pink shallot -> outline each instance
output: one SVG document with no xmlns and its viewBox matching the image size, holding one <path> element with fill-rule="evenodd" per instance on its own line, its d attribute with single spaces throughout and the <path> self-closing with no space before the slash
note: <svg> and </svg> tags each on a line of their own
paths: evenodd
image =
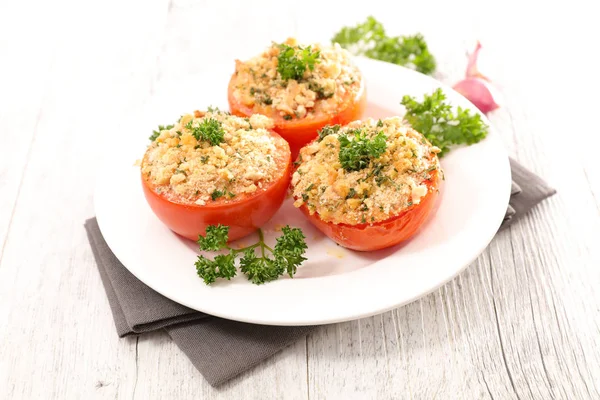
<svg viewBox="0 0 600 400">
<path fill-rule="evenodd" d="M 466 71 L 466 78 L 453 85 L 453 89 L 460 93 L 475 105 L 479 110 L 485 114 L 495 110 L 500 107 L 496 99 L 498 98 L 497 91 L 492 85 L 490 79 L 479 71 L 477 62 L 480 51 L 482 47 L 478 41 L 475 50 L 470 54 Z"/>
</svg>

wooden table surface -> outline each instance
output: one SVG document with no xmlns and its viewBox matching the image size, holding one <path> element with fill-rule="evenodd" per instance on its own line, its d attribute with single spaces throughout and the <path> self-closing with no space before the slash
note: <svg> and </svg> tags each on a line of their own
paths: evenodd
<svg viewBox="0 0 600 400">
<path fill-rule="evenodd" d="M 264 0 L 250 2 L 173 0 L 35 1 L 1 0 L 0 11 L 0 399 L 176 398 L 288 399 L 600 399 L 600 169 L 598 165 L 598 40 L 600 33 L 592 2 L 580 0 L 537 3 L 524 0 L 382 1 L 344 2 L 342 7 L 321 1 L 287 2 Z M 157 333 L 119 340 L 82 223 L 94 214 L 92 196 L 100 145 L 121 135 L 116 126 L 123 117 L 139 109 L 150 98 L 156 86 L 216 62 L 249 55 L 291 34 L 307 41 L 326 41 L 342 26 L 359 22 L 372 13 L 394 34 L 423 33 L 439 62 L 437 78 L 451 85 L 463 75 L 467 52 L 479 38 L 487 51 L 488 70 L 504 98 L 503 108 L 489 116 L 512 156 L 547 180 L 559 192 L 509 229 L 499 234 L 486 250 L 463 274 L 433 293 L 409 305 L 381 315 L 322 328 L 248 372 L 217 389 L 211 387 L 166 335 Z"/>
</svg>

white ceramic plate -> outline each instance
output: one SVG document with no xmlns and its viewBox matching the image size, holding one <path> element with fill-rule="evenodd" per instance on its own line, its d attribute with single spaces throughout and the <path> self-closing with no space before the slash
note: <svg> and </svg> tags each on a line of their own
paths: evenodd
<svg viewBox="0 0 600 400">
<path fill-rule="evenodd" d="M 166 297 L 194 309 L 220 317 L 252 323 L 278 325 L 302 325 L 331 323 L 374 315 L 410 302 L 434 290 L 458 274 L 484 250 L 498 229 L 507 208 L 511 183 L 507 154 L 497 134 L 492 130 L 485 140 L 475 145 L 455 149 L 441 160 L 446 180 L 442 183 L 438 211 L 413 239 L 402 245 L 372 253 L 353 252 L 338 246 L 310 225 L 288 199 L 274 217 L 264 228 L 267 240 L 274 242 L 278 226 L 288 224 L 303 228 L 308 243 L 307 260 L 299 269 L 294 279 L 288 277 L 260 286 L 252 285 L 241 273 L 234 279 L 206 286 L 195 272 L 196 244 L 176 236 L 157 219 L 145 201 L 141 188 L 139 169 L 133 163 L 142 157 L 152 129 L 158 124 L 169 124 L 184 113 L 214 105 L 227 109 L 226 90 L 233 63 L 211 67 L 211 71 L 174 82 L 157 91 L 145 114 L 132 116 L 130 123 L 122 126 L 122 142 L 112 150 L 99 175 L 95 198 L 96 215 L 104 237 L 117 258 L 140 280 Z M 366 116 L 379 117 L 403 114 L 400 98 L 405 94 L 421 97 L 441 86 L 454 104 L 474 109 L 472 105 L 460 95 L 431 78 L 395 65 L 359 58 L 357 62 L 366 78 L 369 104 Z M 240 241 L 250 243 L 252 237 Z"/>
</svg>

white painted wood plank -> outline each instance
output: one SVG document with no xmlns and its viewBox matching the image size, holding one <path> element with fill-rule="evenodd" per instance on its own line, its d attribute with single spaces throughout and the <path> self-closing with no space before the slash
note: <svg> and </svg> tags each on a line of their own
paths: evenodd
<svg viewBox="0 0 600 400">
<path fill-rule="evenodd" d="M 593 24 L 584 2 L 569 3 L 569 10 L 581 10 L 568 29 L 554 29 L 553 21 L 566 19 L 559 3 L 545 5 L 545 18 L 534 18 L 538 11 L 516 2 L 418 2 L 402 5 L 402 11 L 391 13 L 383 1 L 332 10 L 326 3 L 318 3 L 324 15 L 314 14 L 313 7 L 264 1 L 254 4 L 197 3 L 180 1 L 150 5 L 135 1 L 80 5 L 74 2 L 41 10 L 33 23 L 56 22 L 56 36 L 20 36 L 13 42 L 0 42 L 1 53 L 29 56 L 26 73 L 0 65 L 3 88 L 12 81 L 6 77 L 32 77 L 17 83 L 28 90 L 8 92 L 18 100 L 0 94 L 2 109 L 0 139 L 0 172 L 0 240 L 15 210 L 0 270 L 0 344 L 0 397 L 17 398 L 162 398 L 172 396 L 184 398 L 415 398 L 600 398 L 600 353 L 598 349 L 600 261 L 597 239 L 600 235 L 600 172 L 595 161 L 596 135 L 585 115 L 595 115 L 594 103 L 584 101 L 586 93 L 597 93 L 598 80 L 583 74 L 569 74 L 569 81 L 555 78 L 572 70 L 574 57 L 556 57 L 556 48 L 570 48 L 580 65 L 594 71 L 599 66 L 589 50 Z M 116 120 L 148 99 L 156 82 L 203 69 L 205 63 L 249 55 L 290 32 L 311 40 L 326 40 L 340 26 L 359 21 L 371 12 L 381 19 L 392 34 L 424 32 L 441 65 L 439 78 L 450 84 L 461 76 L 464 60 L 458 57 L 477 36 L 491 49 L 496 81 L 507 99 L 506 108 L 492 117 L 511 153 L 558 188 L 559 193 L 499 237 L 466 272 L 436 292 L 412 304 L 383 315 L 324 328 L 219 389 L 210 388 L 168 338 L 160 334 L 120 340 L 115 337 L 109 310 L 81 223 L 91 214 L 94 162 L 100 157 L 94 144 L 119 133 L 112 129 Z M 0 13 L 1 26 L 15 26 L 7 23 L 37 5 L 25 2 L 21 9 Z M 584 149 L 564 149 L 564 132 L 591 141 Z M 42 109 L 37 127 L 29 117 L 33 111 Z M 15 208 L 20 178 L 14 178 L 14 170 L 24 178 Z M 37 59 L 27 52 L 39 43 Z M 52 61 L 52 42 L 58 42 L 53 65 Z M 536 20 L 536 31 L 528 31 L 530 20 Z M 545 95 L 554 86 L 557 96 Z"/>
<path fill-rule="evenodd" d="M 94 394 L 98 385 L 113 393 L 127 392 L 131 381 L 127 376 L 134 373 L 134 359 L 130 356 L 132 348 L 124 341 L 117 341 L 105 298 L 92 259 L 82 225 L 83 220 L 92 213 L 90 200 L 93 180 L 89 178 L 98 155 L 94 153 L 94 139 L 103 132 L 89 123 L 94 117 L 90 110 L 112 112 L 101 104 L 106 100 L 106 80 L 94 65 L 98 60 L 91 57 L 92 49 L 79 46 L 92 38 L 85 31 L 78 31 L 81 36 L 68 38 L 59 46 L 55 72 L 51 77 L 48 99 L 38 125 L 34 142 L 0 269 L 2 301 L 0 313 L 3 322 L 0 336 L 3 344 L 2 371 L 0 387 L 7 388 L 9 398 L 74 398 Z M 98 96 L 88 101 L 79 101 L 95 91 Z M 88 85 L 83 76 L 93 83 Z"/>
<path fill-rule="evenodd" d="M 306 397 L 306 344 L 301 341 L 240 378 L 217 390 L 209 386 L 180 351 L 167 339 L 157 334 L 139 339 L 131 338 L 119 340 L 116 336 L 108 306 L 83 228 L 84 219 L 93 215 L 92 194 L 100 144 L 121 134 L 114 126 L 125 113 L 133 112 L 147 100 L 160 74 L 161 62 L 157 57 L 163 44 L 161 27 L 167 26 L 169 6 L 165 3 L 149 7 L 145 2 L 105 3 L 88 6 L 70 4 L 70 10 L 80 17 L 63 21 L 54 67 L 49 77 L 47 97 L 39 123 L 0 269 L 0 307 L 2 355 L 0 362 L 0 397 L 19 398 L 81 398 L 85 397 L 150 398 L 177 392 L 192 399 L 199 392 L 214 398 L 244 395 L 250 398 L 260 398 L 267 383 L 277 382 L 275 393 Z M 162 378 L 169 370 L 182 372 L 165 382 Z M 140 9 L 144 9 L 145 18 L 131 19 Z M 165 367 L 157 378 L 157 364 Z M 298 370 L 302 372 L 303 379 L 297 380 Z M 263 381 L 262 388 L 252 384 Z M 12 162 L 10 167 L 22 168 Z"/>
<path fill-rule="evenodd" d="M 214 388 L 204 382 L 202 377 L 192 364 L 165 333 L 153 333 L 139 337 L 136 383 L 136 387 L 133 399 L 162 399 L 166 398 L 187 399 L 252 399 L 261 400 L 266 398 L 307 399 L 306 359 L 306 342 L 302 340 L 265 361 L 249 371 L 227 382 L 218 388 Z"/>
<path fill-rule="evenodd" d="M 513 18 L 523 22 L 521 31 L 518 23 L 508 31 L 502 28 L 511 7 L 502 5 L 496 18 L 474 21 L 476 35 L 491 49 L 496 81 L 508 101 L 505 109 L 492 116 L 492 121 L 502 134 L 511 153 L 558 188 L 559 194 L 535 210 L 525 219 L 497 237 L 489 248 L 467 271 L 435 293 L 419 301 L 382 316 L 326 328 L 309 338 L 310 398 L 597 398 L 600 367 L 597 339 L 600 314 L 595 289 L 600 283 L 600 253 L 594 244 L 600 236 L 597 208 L 598 167 L 592 154 L 582 163 L 578 151 L 566 151 L 562 134 L 578 135 L 593 143 L 597 140 L 589 129 L 589 119 L 573 117 L 587 111 L 592 115 L 592 102 L 586 104 L 586 90 L 596 94 L 595 78 L 574 78 L 581 86 L 555 78 L 566 72 L 566 60 L 556 60 L 556 43 L 569 42 L 574 54 L 581 54 L 583 66 L 595 65 L 588 50 L 592 36 L 579 35 L 576 44 L 570 35 L 549 29 L 553 18 L 541 23 L 532 37 L 525 32 L 526 22 L 534 14 L 523 12 Z M 386 321 L 397 319 L 398 323 L 391 342 L 397 340 L 397 346 L 387 346 L 384 354 L 372 351 L 373 345 L 362 343 L 365 350 L 354 357 L 335 352 L 335 348 L 354 348 L 359 340 L 354 333 L 358 327 L 372 324 L 378 317 L 382 322 L 378 333 L 387 335 L 391 330 Z M 560 102 L 559 110 L 548 119 L 548 111 L 557 107 L 557 98 L 545 95 L 557 82 L 559 86 L 558 98 L 580 99 L 572 102 Z M 445 38 L 433 37 L 431 45 L 461 41 L 449 30 Z M 443 70 L 458 71 L 456 56 L 441 62 Z M 573 36 L 590 25 L 582 24 L 572 30 Z M 547 10 L 557 16 L 564 10 L 550 6 Z M 441 76 L 448 84 L 456 74 Z M 373 334 L 375 348 L 383 341 Z M 514 60 L 528 59 L 527 66 Z M 334 336 L 336 330 L 347 334 Z"/>
<path fill-rule="evenodd" d="M 0 65 L 0 196 L 0 261 L 2 257 L 4 245 L 18 194 L 21 181 L 26 169 L 26 165 L 35 131 L 42 115 L 42 111 L 56 40 L 56 35 L 49 34 L 40 38 L 36 35 L 20 34 L 20 40 L 5 40 L 14 36 L 16 32 L 24 33 L 18 22 L 17 16 L 23 17 L 27 16 L 27 9 L 20 3 L 5 4 L 6 12 L 0 12 L 0 51 L 2 61 Z M 41 14 L 31 16 L 30 23 L 38 26 L 42 29 L 50 31 L 51 22 L 43 18 Z"/>
</svg>

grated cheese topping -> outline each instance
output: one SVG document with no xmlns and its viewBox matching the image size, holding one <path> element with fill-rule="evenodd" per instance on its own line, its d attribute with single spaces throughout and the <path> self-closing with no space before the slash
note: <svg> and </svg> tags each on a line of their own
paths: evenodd
<svg viewBox="0 0 600 400">
<path fill-rule="evenodd" d="M 379 222 L 391 218 L 414 204 L 419 204 L 422 198 L 432 189 L 426 183 L 432 179 L 433 171 L 441 169 L 437 155 L 441 150 L 427 141 L 425 137 L 405 123 L 398 116 L 381 120 L 367 119 L 363 121 L 356 121 L 304 147 L 300 152 L 299 165 L 292 178 L 292 183 L 295 207 L 306 205 L 311 215 L 317 212 L 322 220 L 336 224 L 341 223 L 352 225 Z M 360 170 L 348 171 L 343 168 L 340 159 L 340 137 L 345 136 L 351 140 L 357 129 L 372 139 L 382 132 L 386 136 L 386 150 L 377 158 L 370 160 L 368 166 Z"/>
<path fill-rule="evenodd" d="M 289 147 L 282 138 L 272 136 L 268 130 L 273 126 L 273 121 L 265 116 L 256 114 L 248 118 L 241 118 L 217 111 L 205 113 L 197 111 L 193 114 L 185 114 L 172 128 L 163 130 L 153 143 L 149 145 L 141 164 L 141 169 L 143 176 L 156 192 L 162 194 L 171 201 L 186 204 L 204 205 L 213 202 L 233 202 L 267 187 L 269 183 L 279 179 L 285 170 L 279 167 L 285 163 L 289 155 Z M 194 128 L 200 127 L 204 123 L 213 123 L 222 129 L 222 142 L 214 145 L 208 140 L 194 136 Z"/>
<path fill-rule="evenodd" d="M 310 45 L 311 51 L 320 52 L 313 69 L 307 68 L 300 80 L 283 80 L 277 69 L 281 48 L 279 44 L 274 43 L 261 54 L 245 62 L 236 59 L 236 67 L 233 79 L 233 97 L 242 104 L 251 108 L 253 112 L 269 115 L 278 115 L 288 120 L 296 119 L 311 118 L 318 114 L 334 114 L 339 110 L 345 108 L 357 95 L 361 90 L 362 78 L 359 69 L 352 63 L 350 53 L 336 43 L 330 47 L 324 47 L 319 44 Z M 284 44 L 299 50 L 298 42 L 290 37 Z"/>
</svg>

